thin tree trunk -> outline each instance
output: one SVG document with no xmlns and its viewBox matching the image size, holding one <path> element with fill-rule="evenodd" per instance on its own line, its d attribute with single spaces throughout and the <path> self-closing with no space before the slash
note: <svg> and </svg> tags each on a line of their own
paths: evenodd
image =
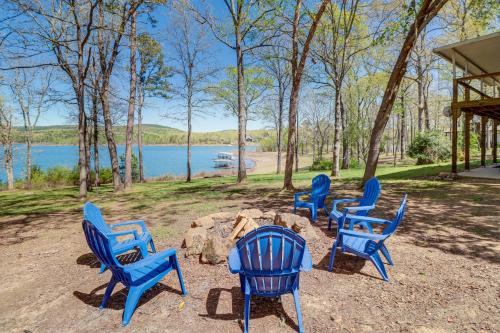
<svg viewBox="0 0 500 333">
<path fill-rule="evenodd" d="M 128 112 L 126 132 L 125 162 L 125 169 L 124 186 L 126 190 L 132 186 L 132 154 L 133 132 L 136 98 L 136 83 L 137 79 L 136 68 L 136 21 L 137 13 L 135 10 L 131 16 L 130 45 L 130 88 Z"/>
<path fill-rule="evenodd" d="M 334 134 L 332 154 L 332 170 L 331 175 L 335 177 L 340 176 L 340 146 L 341 124 L 341 110 L 340 97 L 340 93 L 339 89 L 336 89 L 335 99 L 334 120 L 335 124 L 334 125 Z"/>
<path fill-rule="evenodd" d="M 238 100 L 238 173 L 237 182 L 240 183 L 244 181 L 247 177 L 246 170 L 245 156 L 246 138 L 246 126 L 247 118 L 245 100 L 245 91 L 244 70 L 243 53 L 241 47 L 242 38 L 240 28 L 238 25 L 236 28 L 236 45 L 237 67 L 237 78 Z"/>
<path fill-rule="evenodd" d="M 27 129 L 26 144 L 26 171 L 27 175 L 26 180 L 27 181 L 26 186 L 30 190 L 32 186 L 32 134 L 31 129 Z"/>
<path fill-rule="evenodd" d="M 192 129 L 192 93 L 193 95 L 192 86 L 192 65 L 189 68 L 189 75 L 190 79 L 188 81 L 187 115 L 187 123 L 188 127 L 187 136 L 187 174 L 186 181 L 191 182 L 191 144 L 192 137 L 191 139 Z"/>
<path fill-rule="evenodd" d="M 344 105 L 342 99 L 342 94 L 340 97 L 341 116 L 342 120 L 342 145 L 343 151 L 342 164 L 341 168 L 344 169 L 349 169 L 350 165 L 349 143 L 348 133 L 347 129 L 348 119 L 347 113 L 344 107 Z"/>
<path fill-rule="evenodd" d="M 448 0 L 424 0 L 414 22 L 408 32 L 386 87 L 379 111 L 375 120 L 370 140 L 370 146 L 363 181 L 364 182 L 374 176 L 378 162 L 381 141 L 385 127 L 389 118 L 401 82 L 406 70 L 408 60 L 408 56 L 414 46 L 416 37 L 434 17 Z"/>
<path fill-rule="evenodd" d="M 406 152 L 405 151 L 406 145 L 405 147 L 406 133 L 406 114 L 404 97 L 402 94 L 400 97 L 402 109 L 401 117 L 400 142 L 400 146 L 401 160 L 403 160 L 405 156 Z"/>
<path fill-rule="evenodd" d="M 100 186 L 100 179 L 99 175 L 100 171 L 99 160 L 99 143 L 98 136 L 99 138 L 98 117 L 98 98 L 97 93 L 95 90 L 92 99 L 92 112 L 93 134 L 94 163 L 95 181 L 95 185 L 96 187 Z"/>
<path fill-rule="evenodd" d="M 113 180 L 113 186 L 115 192 L 121 190 L 122 185 L 120 177 L 119 169 L 119 165 L 117 151 L 116 143 L 114 139 L 112 128 L 112 123 L 109 106 L 108 91 L 106 90 L 101 94 L 102 112 L 103 110 L 104 124 L 105 134 L 107 142 L 110 155 L 111 165 Z"/>
<path fill-rule="evenodd" d="M 298 172 L 299 168 L 298 166 L 299 164 L 299 158 L 298 154 L 299 148 L 299 116 L 298 111 L 297 109 L 296 116 L 296 123 L 295 142 L 295 172 Z"/>
<path fill-rule="evenodd" d="M 86 179 L 87 191 L 90 191 L 92 188 L 91 178 L 90 163 L 91 151 L 90 153 L 91 141 L 91 135 L 89 125 L 89 120 L 87 116 L 85 116 L 85 150 L 86 158 L 85 162 L 86 172 Z"/>
<path fill-rule="evenodd" d="M 280 83 L 279 90 L 279 109 L 278 118 L 277 139 L 277 168 L 276 172 L 278 175 L 281 171 L 282 145 L 282 132 L 283 122 L 284 102 L 284 98 L 282 90 L 283 90 Z"/>
<path fill-rule="evenodd" d="M 138 150 L 139 174 L 139 178 L 141 183 L 145 181 L 144 175 L 143 160 L 143 155 L 142 132 L 142 111 L 144 99 L 143 91 L 141 87 L 143 87 L 143 84 L 140 84 L 140 87 L 138 93 L 139 103 L 137 112 L 138 112 L 137 134 Z"/>
<path fill-rule="evenodd" d="M 79 92 L 78 96 L 79 102 L 79 116 L 78 127 L 79 149 L 79 194 L 80 198 L 86 197 L 87 193 L 87 167 L 86 160 L 86 137 L 85 116 L 84 103 L 83 86 Z"/>
</svg>

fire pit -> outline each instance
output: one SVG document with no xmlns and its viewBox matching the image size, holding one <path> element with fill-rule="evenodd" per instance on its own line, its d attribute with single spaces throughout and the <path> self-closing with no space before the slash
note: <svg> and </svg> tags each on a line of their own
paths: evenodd
<svg viewBox="0 0 500 333">
<path fill-rule="evenodd" d="M 196 219 L 186 233 L 183 244 L 186 249 L 185 253 L 186 257 L 199 256 L 202 263 L 217 264 L 225 261 L 229 250 L 236 242 L 240 238 L 252 230 L 261 226 L 268 225 L 278 225 L 289 228 L 298 233 L 308 241 L 312 241 L 318 238 L 308 219 L 298 215 L 287 213 L 277 213 L 273 211 L 262 212 L 260 209 L 246 209 L 238 213 L 222 212 L 213 214 Z"/>
</svg>

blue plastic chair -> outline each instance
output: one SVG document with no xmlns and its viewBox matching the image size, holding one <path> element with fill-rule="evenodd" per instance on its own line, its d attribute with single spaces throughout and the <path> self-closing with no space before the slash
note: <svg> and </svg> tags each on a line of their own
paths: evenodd
<svg viewBox="0 0 500 333">
<path fill-rule="evenodd" d="M 325 174 L 321 174 L 314 177 L 312 181 L 312 191 L 299 192 L 294 194 L 294 213 L 296 213 L 297 208 L 308 208 L 311 213 L 311 217 L 314 222 L 317 220 L 317 210 L 323 208 L 328 216 L 328 210 L 325 204 L 325 200 L 329 193 L 330 186 L 331 182 L 329 177 Z M 300 196 L 309 195 L 309 201 L 304 201 L 300 200 Z"/>
<path fill-rule="evenodd" d="M 350 220 L 349 229 L 339 228 L 337 237 L 332 246 L 329 266 L 328 270 L 332 271 L 334 263 L 335 254 L 337 247 L 340 247 L 342 252 L 349 252 L 365 259 L 369 259 L 375 266 L 385 281 L 390 281 L 379 253 L 379 250 L 384 256 L 392 267 L 394 264 L 390 255 L 384 243 L 390 236 L 394 234 L 396 230 L 402 221 L 407 203 L 407 195 L 405 194 L 402 200 L 399 208 L 393 220 L 391 221 L 366 216 L 348 215 L 345 211 L 342 220 L 345 221 Z M 359 232 L 353 230 L 353 226 L 360 223 L 368 225 L 368 232 Z M 380 224 L 386 226 L 381 234 L 374 233 L 371 224 Z"/>
<path fill-rule="evenodd" d="M 373 177 L 365 183 L 363 197 L 359 198 L 347 198 L 334 200 L 333 203 L 332 209 L 329 215 L 328 226 L 328 230 L 331 230 L 332 219 L 339 223 L 340 219 L 343 215 L 343 213 L 348 213 L 352 212 L 358 216 L 367 216 L 370 212 L 374 208 L 377 201 L 380 196 L 381 191 L 381 187 L 380 183 L 376 177 Z M 358 206 L 345 207 L 342 212 L 337 209 L 337 205 L 340 203 L 358 203 Z"/>
<path fill-rule="evenodd" d="M 182 276 L 175 249 L 170 249 L 153 254 L 145 258 L 131 264 L 123 265 L 117 260 L 111 245 L 113 241 L 109 236 L 105 234 L 91 222 L 84 220 L 82 224 L 88 245 L 101 262 L 105 264 L 112 271 L 112 276 L 100 305 L 101 310 L 105 307 L 112 292 L 117 283 L 120 282 L 129 289 L 122 318 L 122 323 L 125 327 L 129 322 L 137 305 L 140 298 L 144 292 L 155 285 L 167 274 L 174 269 L 176 269 L 183 297 L 187 294 L 184 285 Z"/>
<path fill-rule="evenodd" d="M 229 253 L 228 260 L 229 271 L 234 274 L 239 273 L 242 291 L 245 295 L 244 318 L 244 333 L 248 332 L 248 323 L 250 316 L 250 302 L 251 296 L 277 297 L 287 293 L 293 293 L 298 320 L 299 332 L 303 332 L 302 319 L 298 292 L 300 271 L 310 271 L 312 267 L 312 259 L 304 239 L 291 230 L 280 226 L 263 226 L 250 232 L 240 239 Z"/>
<path fill-rule="evenodd" d="M 84 219 L 88 221 L 98 228 L 103 233 L 110 237 L 112 252 L 115 256 L 127 252 L 136 248 L 140 249 L 143 258 L 148 255 L 148 244 L 149 244 L 153 253 L 156 252 L 155 246 L 152 237 L 145 224 L 142 220 L 122 222 L 108 225 L 104 220 L 100 211 L 92 202 L 86 202 L 83 209 Z M 141 233 L 139 234 L 137 230 L 113 231 L 112 228 L 123 226 L 130 226 L 132 225 L 137 225 L 141 227 Z M 120 236 L 132 236 L 132 238 L 120 241 L 116 239 Z M 107 266 L 101 261 L 100 273 L 102 273 L 106 270 Z"/>
</svg>

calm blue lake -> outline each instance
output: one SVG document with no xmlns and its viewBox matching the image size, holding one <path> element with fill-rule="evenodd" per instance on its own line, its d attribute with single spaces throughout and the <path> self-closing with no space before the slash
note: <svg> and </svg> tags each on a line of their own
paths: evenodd
<svg viewBox="0 0 500 333">
<path fill-rule="evenodd" d="M 143 146 L 144 169 L 146 178 L 151 177 L 157 177 L 167 175 L 181 176 L 186 174 L 186 167 L 187 159 L 185 146 Z M 78 162 L 78 146 L 47 146 L 39 145 L 33 147 L 32 155 L 33 163 L 39 166 L 44 170 L 56 166 L 64 166 L 72 169 Z M 224 151 L 233 152 L 237 150 L 236 146 L 192 146 L 192 170 L 193 174 L 204 172 L 211 172 L 221 170 L 214 168 L 213 158 L 216 158 L 218 152 Z M 25 176 L 25 162 L 26 150 L 25 145 L 19 144 L 14 146 L 14 172 L 15 178 L 21 178 Z M 100 146 L 99 150 L 101 167 L 110 167 L 110 161 L 109 152 L 106 146 Z M 3 150 L 0 146 L 0 181 L 5 183 L 6 177 L 3 160 Z M 125 145 L 117 145 L 119 155 L 123 154 L 125 150 Z M 256 146 L 247 146 L 247 151 L 256 151 Z M 253 167 L 253 161 L 247 160 L 247 167 Z M 134 154 L 138 155 L 138 151 L 136 146 L 133 147 Z"/>
</svg>

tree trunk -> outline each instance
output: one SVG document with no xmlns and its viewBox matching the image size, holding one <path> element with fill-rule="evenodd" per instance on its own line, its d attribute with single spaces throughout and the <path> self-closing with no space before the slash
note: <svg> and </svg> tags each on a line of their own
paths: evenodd
<svg viewBox="0 0 500 333">
<path fill-rule="evenodd" d="M 298 154 L 299 148 L 299 117 L 298 110 L 297 108 L 296 115 L 296 122 L 295 141 L 295 172 L 298 172 L 299 168 L 298 166 L 299 162 L 299 158 Z"/>
<path fill-rule="evenodd" d="M 284 188 L 289 190 L 293 190 L 292 178 L 294 158 L 295 146 L 296 116 L 298 93 L 299 89 L 295 86 L 300 84 L 295 78 L 292 84 L 292 89 L 290 97 L 289 114 L 288 119 L 289 117 L 288 141 L 286 157 L 285 170 L 284 184 Z"/>
<path fill-rule="evenodd" d="M 188 125 L 187 134 L 187 174 L 186 181 L 191 183 L 191 145 L 192 123 L 192 97 L 193 93 L 192 84 L 192 65 L 189 65 L 189 78 L 187 88 L 188 88 L 187 101 L 187 127 Z"/>
<path fill-rule="evenodd" d="M 91 144 L 91 135 L 89 127 L 89 120 L 87 116 L 85 116 L 85 153 L 86 157 L 85 161 L 86 175 L 86 181 L 87 191 L 90 191 L 92 188 L 91 178 L 90 163 L 90 158 L 91 154 L 90 150 Z"/>
<path fill-rule="evenodd" d="M 110 155 L 112 173 L 113 177 L 113 186 L 115 192 L 121 190 L 122 185 L 120 177 L 119 168 L 119 164 L 118 160 L 116 144 L 114 138 L 112 128 L 112 122 L 110 113 L 109 104 L 108 90 L 102 91 L 101 98 L 102 108 L 104 120 L 104 124 L 105 134 L 107 142 Z"/>
<path fill-rule="evenodd" d="M 420 32 L 439 11 L 448 0 L 424 0 L 414 22 L 408 32 L 386 87 L 379 111 L 375 120 L 370 140 L 370 146 L 363 181 L 363 183 L 375 175 L 380 149 L 380 144 L 383 133 L 388 120 L 402 79 L 406 71 L 408 56 L 414 46 L 416 38 Z"/>
<path fill-rule="evenodd" d="M 87 193 L 87 185 L 86 150 L 86 139 L 85 116 L 83 88 L 82 87 L 77 94 L 79 110 L 78 130 L 79 146 L 79 194 L 80 198 L 86 197 Z"/>
<path fill-rule="evenodd" d="M 136 19 L 137 13 L 135 10 L 131 16 L 130 45 L 130 88 L 128 112 L 126 132 L 125 162 L 125 169 L 124 186 L 126 190 L 132 186 L 132 154 L 133 132 L 136 98 L 136 83 L 137 79 L 136 68 Z"/>
<path fill-rule="evenodd" d="M 92 99 L 92 112 L 93 134 L 94 165 L 95 179 L 95 185 L 96 187 L 100 186 L 100 180 L 99 175 L 100 171 L 99 160 L 99 143 L 98 136 L 99 138 L 98 117 L 98 98 L 97 93 L 95 90 Z"/>
<path fill-rule="evenodd" d="M 5 167 L 7 178 L 7 186 L 8 190 L 12 190 L 14 189 L 14 185 L 13 164 L 13 151 L 12 142 L 8 143 L 4 143 L 4 159 Z"/>
<path fill-rule="evenodd" d="M 406 145 L 405 147 L 406 133 L 406 113 L 404 101 L 404 97 L 402 94 L 400 97 L 402 109 L 400 127 L 401 125 L 400 134 L 400 146 L 401 160 L 403 160 L 405 156 L 406 152 L 405 151 Z"/>
<path fill-rule="evenodd" d="M 279 105 L 277 136 L 277 168 L 276 172 L 278 175 L 281 171 L 281 161 L 282 153 L 281 155 L 282 145 L 282 131 L 283 123 L 284 101 L 284 93 L 283 93 L 281 85 L 280 84 L 279 91 Z"/>
<path fill-rule="evenodd" d="M 332 154 L 332 169 L 331 176 L 337 177 L 340 176 L 340 146 L 341 124 L 341 111 L 340 96 L 340 92 L 338 88 L 336 88 L 335 98 L 334 121 L 334 134 Z"/>
<path fill-rule="evenodd" d="M 238 173 L 237 182 L 240 183 L 244 181 L 247 177 L 246 170 L 245 156 L 246 136 L 246 126 L 247 118 L 245 100 L 245 91 L 244 70 L 243 53 L 241 47 L 242 38 L 240 28 L 238 25 L 236 28 L 236 45 L 237 67 L 237 78 L 238 100 Z"/>
<path fill-rule="evenodd" d="M 26 171 L 27 175 L 26 180 L 27 181 L 26 186 L 30 190 L 32 186 L 32 134 L 31 129 L 27 129 L 26 144 Z"/>
<path fill-rule="evenodd" d="M 342 119 L 342 145 L 343 151 L 342 164 L 341 168 L 344 169 L 349 169 L 350 165 L 349 143 L 348 133 L 347 129 L 348 123 L 348 116 L 346 111 L 342 100 L 342 96 L 340 96 L 341 117 Z"/>
<path fill-rule="evenodd" d="M 138 95 L 139 100 L 138 111 L 137 137 L 138 147 L 138 152 L 139 174 L 139 178 L 141 183 L 145 181 L 144 174 L 143 162 L 142 137 L 142 110 L 144 99 L 143 91 L 141 87 L 144 85 L 140 84 L 140 87 L 138 92 L 139 96 Z"/>
</svg>

